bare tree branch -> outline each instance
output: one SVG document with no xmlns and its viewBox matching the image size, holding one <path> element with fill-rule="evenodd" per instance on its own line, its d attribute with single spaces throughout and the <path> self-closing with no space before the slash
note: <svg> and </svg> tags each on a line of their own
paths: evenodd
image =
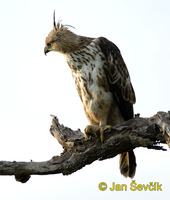
<svg viewBox="0 0 170 200">
<path fill-rule="evenodd" d="M 103 143 L 101 143 L 100 139 L 92 137 L 91 139 L 85 139 L 83 134 L 80 130 L 74 131 L 69 128 L 59 124 L 58 119 L 53 115 L 52 125 L 50 131 L 53 135 L 63 147 L 64 149 L 63 153 L 59 156 L 55 156 L 51 159 L 47 161 L 43 162 L 16 162 L 0 161 L 0 175 L 15 175 L 16 180 L 24 183 L 28 181 L 31 175 L 41 175 L 56 174 L 61 173 L 64 175 L 68 175 L 80 169 L 86 165 L 90 164 L 96 160 L 102 160 L 114 157 L 121 153 L 129 151 L 138 147 L 145 147 L 149 149 L 166 150 L 159 144 L 163 144 L 167 143 L 170 148 L 170 112 L 167 113 L 163 112 L 159 112 L 152 117 L 148 118 L 135 117 L 135 118 L 128 121 L 119 126 L 108 128 L 104 131 L 105 138 Z"/>
</svg>

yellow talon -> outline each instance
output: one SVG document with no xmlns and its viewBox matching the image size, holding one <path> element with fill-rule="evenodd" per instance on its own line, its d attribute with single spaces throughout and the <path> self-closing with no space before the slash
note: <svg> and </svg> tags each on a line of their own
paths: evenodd
<svg viewBox="0 0 170 200">
<path fill-rule="evenodd" d="M 100 135 L 100 140 L 103 144 L 104 138 L 104 131 L 109 128 L 111 128 L 111 126 L 109 125 L 104 126 L 92 125 L 88 125 L 84 130 L 86 140 L 87 139 L 89 139 L 91 137 L 99 137 Z"/>
<path fill-rule="evenodd" d="M 100 129 L 100 139 L 103 144 L 104 138 L 104 132 L 107 128 L 108 129 L 112 127 L 109 125 L 105 125 L 107 126 L 101 126 Z"/>
<path fill-rule="evenodd" d="M 87 139 L 91 137 L 92 136 L 97 137 L 97 133 L 99 132 L 100 128 L 99 126 L 95 125 L 90 125 L 86 126 L 86 128 L 84 130 L 86 140 Z"/>
</svg>

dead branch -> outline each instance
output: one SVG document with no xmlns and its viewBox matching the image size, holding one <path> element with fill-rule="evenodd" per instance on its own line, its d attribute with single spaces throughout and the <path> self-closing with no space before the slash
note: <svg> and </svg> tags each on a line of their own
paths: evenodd
<svg viewBox="0 0 170 200">
<path fill-rule="evenodd" d="M 114 157 L 121 153 L 134 149 L 138 147 L 145 147 L 149 149 L 166 150 L 160 145 L 167 143 L 170 148 L 170 111 L 166 113 L 164 112 L 159 112 L 155 115 L 153 117 L 147 118 L 136 117 L 126 122 L 119 126 L 112 127 L 105 130 L 104 134 L 105 138 L 102 144 L 99 138 L 84 139 L 84 135 L 80 130 L 74 131 L 69 128 L 59 124 L 57 117 L 53 116 L 52 123 L 50 130 L 52 134 L 58 141 L 62 145 L 64 149 L 63 153 L 59 156 L 55 156 L 51 159 L 47 161 L 43 162 L 16 162 L 0 161 L 0 175 L 15 175 L 16 180 L 24 183 L 28 181 L 31 175 L 41 175 L 56 174 L 61 173 L 64 175 L 68 175 L 80 169 L 86 165 L 90 164 L 96 160 L 102 160 Z"/>
</svg>

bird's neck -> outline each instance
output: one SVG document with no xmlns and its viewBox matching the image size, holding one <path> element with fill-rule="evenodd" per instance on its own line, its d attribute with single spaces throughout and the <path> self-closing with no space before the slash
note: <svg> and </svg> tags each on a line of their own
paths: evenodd
<svg viewBox="0 0 170 200">
<path fill-rule="evenodd" d="M 74 53 L 72 52 L 78 51 L 89 45 L 93 39 L 93 38 L 86 37 L 77 35 L 73 33 L 71 34 L 70 34 L 66 37 L 64 37 L 62 44 L 62 45 L 63 54 Z"/>
</svg>

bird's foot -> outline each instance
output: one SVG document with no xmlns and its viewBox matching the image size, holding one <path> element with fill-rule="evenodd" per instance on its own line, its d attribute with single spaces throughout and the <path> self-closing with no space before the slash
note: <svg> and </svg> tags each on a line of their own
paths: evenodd
<svg viewBox="0 0 170 200">
<path fill-rule="evenodd" d="M 85 138 L 88 139 L 92 137 L 100 137 L 100 140 L 103 144 L 104 138 L 104 131 L 109 128 L 111 128 L 111 126 L 109 125 L 104 126 L 92 125 L 88 125 L 84 130 Z"/>
<path fill-rule="evenodd" d="M 92 137 L 98 137 L 98 136 L 100 132 L 100 127 L 97 125 L 90 125 L 86 126 L 86 128 L 84 130 L 85 138 L 88 139 Z"/>
</svg>

